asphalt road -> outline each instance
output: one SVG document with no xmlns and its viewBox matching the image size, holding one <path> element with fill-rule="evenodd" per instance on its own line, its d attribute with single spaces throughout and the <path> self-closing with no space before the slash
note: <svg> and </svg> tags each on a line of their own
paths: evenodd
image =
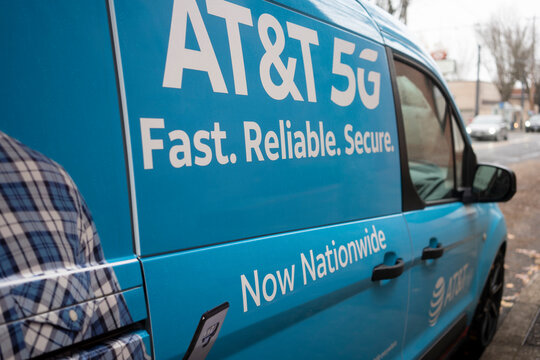
<svg viewBox="0 0 540 360">
<path fill-rule="evenodd" d="M 481 141 L 473 140 L 473 146 L 479 162 L 496 163 L 496 164 L 507 165 L 533 159 L 540 159 L 540 133 L 529 133 L 514 131 L 509 133 L 509 140 L 499 142 L 483 140 Z"/>
</svg>

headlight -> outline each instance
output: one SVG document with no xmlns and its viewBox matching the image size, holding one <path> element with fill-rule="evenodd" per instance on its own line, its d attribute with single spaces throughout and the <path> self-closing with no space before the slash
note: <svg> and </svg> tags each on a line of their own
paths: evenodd
<svg viewBox="0 0 540 360">
<path fill-rule="evenodd" d="M 530 127 L 530 121 L 526 121 L 525 124 L 526 127 Z"/>
<path fill-rule="evenodd" d="M 488 132 L 492 135 L 496 133 L 497 129 L 496 131 L 496 128 L 489 128 Z"/>
<path fill-rule="evenodd" d="M 469 135 L 472 131 L 470 127 L 467 127 L 466 130 L 466 131 Z"/>
</svg>

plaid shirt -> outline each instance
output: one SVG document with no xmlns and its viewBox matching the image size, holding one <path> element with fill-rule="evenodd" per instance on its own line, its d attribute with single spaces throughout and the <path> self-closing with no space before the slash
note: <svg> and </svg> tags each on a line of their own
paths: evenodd
<svg viewBox="0 0 540 360">
<path fill-rule="evenodd" d="M 132 322 L 112 267 L 103 266 L 105 261 L 99 238 L 89 211 L 76 186 L 64 169 L 48 158 L 0 132 L 0 359 L 25 359 L 59 349 L 124 326 Z M 137 358 L 145 356 L 140 351 L 142 342 L 128 349 L 128 353 Z M 137 349 L 138 353 L 129 352 Z M 114 346 L 119 349 L 117 341 Z"/>
</svg>

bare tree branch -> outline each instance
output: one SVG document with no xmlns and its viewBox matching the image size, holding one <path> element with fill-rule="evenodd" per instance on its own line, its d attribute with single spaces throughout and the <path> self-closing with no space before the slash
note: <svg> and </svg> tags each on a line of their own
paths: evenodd
<svg viewBox="0 0 540 360">
<path fill-rule="evenodd" d="M 412 0 L 376 0 L 376 5 L 382 8 L 386 11 L 392 15 L 398 14 L 398 18 L 406 24 L 407 22 L 407 10 L 409 5 Z"/>
<path fill-rule="evenodd" d="M 522 83 L 528 94 L 532 79 L 529 79 L 531 73 L 532 67 L 531 61 L 532 57 L 532 42 L 530 38 L 530 29 L 526 26 L 522 26 L 518 23 L 496 17 L 492 17 L 490 21 L 482 28 L 477 29 L 478 34 L 484 44 L 489 50 L 495 61 L 495 72 L 493 80 L 501 96 L 502 101 L 507 101 L 510 99 L 514 85 L 518 80 Z"/>
</svg>

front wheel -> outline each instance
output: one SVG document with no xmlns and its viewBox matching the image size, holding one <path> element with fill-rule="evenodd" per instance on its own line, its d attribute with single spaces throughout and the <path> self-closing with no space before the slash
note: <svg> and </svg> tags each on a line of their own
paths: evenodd
<svg viewBox="0 0 540 360">
<path fill-rule="evenodd" d="M 491 342 L 496 332 L 497 328 L 500 311 L 500 307 L 503 293 L 504 277 L 504 253 L 501 249 L 497 255 L 491 267 L 489 275 L 474 316 L 469 335 L 469 338 L 474 346 L 479 350 L 485 349 Z"/>
</svg>

